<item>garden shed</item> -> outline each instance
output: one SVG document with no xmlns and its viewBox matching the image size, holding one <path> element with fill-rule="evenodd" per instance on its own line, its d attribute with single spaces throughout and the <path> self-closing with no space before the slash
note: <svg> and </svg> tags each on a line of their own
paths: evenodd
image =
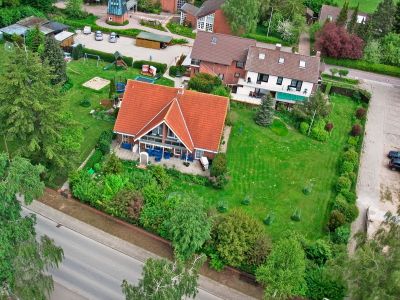
<svg viewBox="0 0 400 300">
<path fill-rule="evenodd" d="M 156 34 L 148 32 L 141 32 L 136 38 L 136 46 L 155 49 L 163 49 L 167 47 L 170 43 L 172 39 L 172 37 L 163 35 Z"/>
<path fill-rule="evenodd" d="M 55 39 L 59 42 L 61 47 L 69 47 L 73 45 L 74 43 L 74 33 L 66 31 L 62 31 L 54 36 Z"/>
</svg>

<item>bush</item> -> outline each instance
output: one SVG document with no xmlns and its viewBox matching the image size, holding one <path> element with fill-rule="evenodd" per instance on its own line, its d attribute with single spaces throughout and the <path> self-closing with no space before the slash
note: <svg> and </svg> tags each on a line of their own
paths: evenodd
<svg viewBox="0 0 400 300">
<path fill-rule="evenodd" d="M 358 144 L 359 140 L 359 136 L 350 136 L 348 139 L 347 143 L 349 146 L 356 147 Z"/>
<path fill-rule="evenodd" d="M 339 192 L 345 191 L 349 191 L 351 187 L 352 182 L 351 181 L 347 176 L 343 175 L 338 178 L 336 186 L 336 190 Z"/>
<path fill-rule="evenodd" d="M 360 136 L 362 132 L 362 126 L 360 124 L 356 124 L 354 125 L 353 126 L 351 131 L 351 135 L 354 136 Z"/>
<path fill-rule="evenodd" d="M 106 22 L 108 25 L 117 26 L 124 26 L 129 24 L 129 22 L 130 21 L 126 20 L 122 23 L 115 22 L 107 20 Z"/>
<path fill-rule="evenodd" d="M 151 171 L 158 184 L 159 188 L 160 188 L 163 190 L 167 190 L 170 186 L 172 182 L 171 178 L 167 173 L 165 169 L 165 168 L 162 167 L 157 165 L 155 165 L 151 167 Z"/>
<path fill-rule="evenodd" d="M 157 68 L 157 73 L 163 75 L 167 69 L 167 64 L 158 63 L 153 61 L 139 60 L 134 62 L 133 63 L 133 68 L 139 69 L 141 70 L 143 65 L 149 65 L 153 66 Z"/>
<path fill-rule="evenodd" d="M 358 154 L 355 150 L 351 149 L 348 149 L 343 155 L 343 160 L 345 161 L 349 161 L 353 163 L 354 165 L 358 164 Z"/>
<path fill-rule="evenodd" d="M 88 54 L 97 55 L 103 60 L 106 62 L 112 63 L 115 61 L 115 57 L 114 54 L 110 53 L 108 53 L 92 49 L 85 48 L 84 47 L 83 52 Z M 130 57 L 122 56 L 123 61 L 129 66 L 131 66 L 133 62 L 133 59 Z"/>
<path fill-rule="evenodd" d="M 291 220 L 297 222 L 299 222 L 301 219 L 301 214 L 299 210 L 297 208 L 291 216 Z"/>
<path fill-rule="evenodd" d="M 88 160 L 85 165 L 85 169 L 90 170 L 88 169 L 93 169 L 95 165 L 101 162 L 103 158 L 103 153 L 98 149 L 97 148 Z"/>
<path fill-rule="evenodd" d="M 70 187 L 71 187 L 72 195 L 76 198 L 82 201 L 90 204 L 95 205 L 98 200 L 102 197 L 101 195 L 102 187 L 100 186 L 93 180 L 91 175 L 86 170 L 82 170 L 77 172 L 73 172 L 69 177 Z"/>
<path fill-rule="evenodd" d="M 314 125 L 311 131 L 311 136 L 317 140 L 320 141 L 324 142 L 325 141 L 329 138 L 329 134 L 325 129 L 325 121 L 321 119 L 322 120 L 318 120 Z"/>
<path fill-rule="evenodd" d="M 315 262 L 316 264 L 321 266 L 325 264 L 328 260 L 332 258 L 332 253 L 330 244 L 324 240 L 320 239 L 313 242 L 311 243 L 305 247 L 305 253 L 308 259 L 309 259 Z"/>
<path fill-rule="evenodd" d="M 220 176 L 212 177 L 211 179 L 211 183 L 214 188 L 219 189 L 223 189 L 226 185 L 228 182 L 228 177 L 225 175 L 218 175 Z"/>
<path fill-rule="evenodd" d="M 190 79 L 188 85 L 189 89 L 190 89 L 205 93 L 210 93 L 217 87 L 222 85 L 222 83 L 221 79 L 216 76 L 204 73 L 197 73 L 195 76 Z"/>
<path fill-rule="evenodd" d="M 110 149 L 113 135 L 113 132 L 110 130 L 106 130 L 108 131 L 103 131 L 100 135 L 100 136 L 96 145 L 97 150 L 98 149 L 105 155 L 110 153 Z"/>
<path fill-rule="evenodd" d="M 170 43 L 172 44 L 170 45 L 181 45 L 188 44 L 189 42 L 188 40 L 184 38 L 178 38 L 180 39 L 173 38 L 175 39 L 172 39 Z"/>
<path fill-rule="evenodd" d="M 112 153 L 107 156 L 102 168 L 102 171 L 106 174 L 117 174 L 122 172 L 123 170 L 123 166 L 121 161 L 116 155 Z"/>
<path fill-rule="evenodd" d="M 210 170 L 210 175 L 214 177 L 219 177 L 217 176 L 225 175 L 227 171 L 227 163 L 226 154 L 224 153 L 218 153 L 219 154 L 216 154 L 214 160 L 213 158 L 212 164 Z"/>
<path fill-rule="evenodd" d="M 274 215 L 272 214 L 268 214 L 264 220 L 263 221 L 264 224 L 267 225 L 271 225 L 273 223 L 274 219 Z"/>
<path fill-rule="evenodd" d="M 74 60 L 77 60 L 83 57 L 83 52 L 84 50 L 82 44 L 78 44 L 77 46 L 72 49 L 72 51 L 71 55 Z"/>
<path fill-rule="evenodd" d="M 225 265 L 222 259 L 215 253 L 211 253 L 210 256 L 210 267 L 215 270 L 219 272 L 222 271 Z"/>
<path fill-rule="evenodd" d="M 305 122 L 301 122 L 300 125 L 300 132 L 305 135 L 309 134 L 308 133 L 309 128 L 309 124 Z"/>
<path fill-rule="evenodd" d="M 325 129 L 327 132 L 331 132 L 333 130 L 334 126 L 332 122 L 329 122 L 325 125 Z"/>
<path fill-rule="evenodd" d="M 125 188 L 119 191 L 111 202 L 108 208 L 107 212 L 114 216 L 118 217 L 126 221 L 136 224 L 138 224 L 141 212 L 143 208 L 144 198 L 143 200 L 143 195 L 139 192 L 129 188 Z"/>
<path fill-rule="evenodd" d="M 228 211 L 228 207 L 226 203 L 222 201 L 220 201 L 217 205 L 217 211 L 221 213 L 224 213 Z"/>
<path fill-rule="evenodd" d="M 361 107 L 356 110 L 356 115 L 357 119 L 364 119 L 366 115 L 366 111 L 367 112 L 365 108 Z"/>
<path fill-rule="evenodd" d="M 346 222 L 350 223 L 354 221 L 357 217 L 359 212 L 357 206 L 354 204 L 350 204 L 343 198 L 345 197 L 337 197 L 334 202 L 332 208 L 340 212 L 344 215 Z"/>
<path fill-rule="evenodd" d="M 339 211 L 337 210 L 333 210 L 330 215 L 328 223 L 328 229 L 332 232 L 334 232 L 336 229 L 337 228 L 345 224 L 346 222 L 345 216 Z"/>
<path fill-rule="evenodd" d="M 350 191 L 341 191 L 341 195 L 345 198 L 348 203 L 353 204 L 355 203 L 357 198 L 356 194 Z"/>
<path fill-rule="evenodd" d="M 348 225 L 343 225 L 345 226 L 341 226 L 337 227 L 331 235 L 331 240 L 336 244 L 347 244 L 350 237 L 351 232 L 350 231 L 350 226 Z"/>
<path fill-rule="evenodd" d="M 250 205 L 251 201 L 249 197 L 247 195 L 241 202 L 241 204 L 246 206 Z"/>
<path fill-rule="evenodd" d="M 30 6 L 23 6 L 19 5 L 15 7 L 1 7 L 0 10 L 0 28 L 5 27 L 17 22 L 18 21 L 23 18 L 31 16 L 44 17 L 46 16 L 40 11 Z"/>
<path fill-rule="evenodd" d="M 307 291 L 306 295 L 307 299 L 314 300 L 330 299 L 331 300 L 341 300 L 345 299 L 346 295 L 346 286 L 342 280 L 338 278 L 337 274 L 332 274 L 329 269 L 323 267 L 315 266 L 309 266 L 306 270 L 306 274 L 305 279 L 307 286 Z"/>
<path fill-rule="evenodd" d="M 179 77 L 186 73 L 186 67 L 182 66 L 171 66 L 169 69 L 169 75 L 173 77 L 177 77 L 177 76 Z"/>
<path fill-rule="evenodd" d="M 179 35 L 194 39 L 196 38 L 196 34 L 191 27 L 187 26 L 181 25 L 178 23 L 173 22 L 169 22 L 166 26 L 171 32 Z"/>
<path fill-rule="evenodd" d="M 79 104 L 81 105 L 79 106 L 85 107 L 86 107 L 86 108 L 91 106 L 91 104 L 90 100 L 89 100 L 85 98 L 86 99 L 82 99 Z"/>
<path fill-rule="evenodd" d="M 343 161 L 343 162 L 340 169 L 342 174 L 343 172 L 344 174 L 353 172 L 354 170 L 354 163 L 353 163 L 350 161 Z"/>
</svg>

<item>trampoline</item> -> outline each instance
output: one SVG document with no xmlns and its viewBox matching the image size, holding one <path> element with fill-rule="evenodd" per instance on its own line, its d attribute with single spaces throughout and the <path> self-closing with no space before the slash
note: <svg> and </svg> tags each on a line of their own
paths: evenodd
<svg viewBox="0 0 400 300">
<path fill-rule="evenodd" d="M 135 77 L 135 80 L 144 82 L 149 83 L 153 83 L 157 80 L 154 78 L 150 78 L 142 76 L 138 75 L 140 76 Z"/>
</svg>

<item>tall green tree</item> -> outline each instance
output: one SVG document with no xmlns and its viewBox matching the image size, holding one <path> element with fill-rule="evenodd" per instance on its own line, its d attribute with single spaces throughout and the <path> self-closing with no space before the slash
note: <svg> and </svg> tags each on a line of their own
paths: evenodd
<svg viewBox="0 0 400 300">
<path fill-rule="evenodd" d="M 0 134 L 8 140 L 14 141 L 17 153 L 29 158 L 34 162 L 42 164 L 55 174 L 66 174 L 74 167 L 80 150 L 80 143 L 82 139 L 81 129 L 72 120 L 71 115 L 63 113 L 63 100 L 60 95 L 60 86 L 55 86 L 50 83 L 54 78 L 49 67 L 42 64 L 38 54 L 17 48 L 11 54 L 4 67 L 4 71 L 0 76 L 0 81 L 4 83 L 0 85 L 0 129 Z"/>
<path fill-rule="evenodd" d="M 36 27 L 30 30 L 29 30 L 26 36 L 25 41 L 27 47 L 32 51 L 38 53 L 43 53 L 44 49 L 44 45 L 45 37 L 43 33 L 40 30 L 39 26 L 34 26 Z"/>
<path fill-rule="evenodd" d="M 340 12 L 336 21 L 336 24 L 339 26 L 346 26 L 347 21 L 348 17 L 348 10 L 349 4 L 347 0 L 346 2 L 344 2 L 343 6 Z"/>
<path fill-rule="evenodd" d="M 349 33 L 354 33 L 356 29 L 357 23 L 357 18 L 359 10 L 359 2 L 357 6 L 354 10 L 351 16 L 351 18 L 347 26 L 347 29 Z"/>
<path fill-rule="evenodd" d="M 65 9 L 68 15 L 69 15 L 72 17 L 79 18 L 83 16 L 83 8 L 82 10 L 83 4 L 83 0 L 68 0 L 66 4 L 66 9 Z"/>
<path fill-rule="evenodd" d="M 275 102 L 271 95 L 268 94 L 262 98 L 262 101 L 255 116 L 255 123 L 261 126 L 268 126 L 272 124 L 274 116 L 275 110 Z"/>
<path fill-rule="evenodd" d="M 198 292 L 197 288 L 198 274 L 200 268 L 205 260 L 205 256 L 196 256 L 193 261 L 186 264 L 179 261 L 171 262 L 165 259 L 148 259 L 143 267 L 142 276 L 137 285 L 131 285 L 125 279 L 122 284 L 122 290 L 127 300 L 135 300 L 139 299 L 154 300 L 180 300 L 184 297 L 190 297 L 194 298 Z"/>
<path fill-rule="evenodd" d="M 48 12 L 52 10 L 53 6 L 53 4 L 57 1 L 55 0 L 21 0 L 21 4 L 26 5 L 36 8 L 44 12 Z"/>
<path fill-rule="evenodd" d="M 235 33 L 245 32 L 246 33 L 250 32 L 254 32 L 259 21 L 260 4 L 260 0 L 226 0 L 222 7 L 223 11 L 225 15 L 228 19 L 231 26 L 232 31 Z"/>
<path fill-rule="evenodd" d="M 306 101 L 301 105 L 295 105 L 293 112 L 298 118 L 309 121 L 315 119 L 327 117 L 330 113 L 332 108 L 330 103 L 329 98 L 320 91 L 318 91 Z"/>
<path fill-rule="evenodd" d="M 396 5 L 396 9 L 394 21 L 393 28 L 396 33 L 400 34 L 400 1 L 398 1 Z"/>
<path fill-rule="evenodd" d="M 202 247 L 206 240 L 210 239 L 211 223 L 204 206 L 203 200 L 193 195 L 184 197 L 178 206 L 176 206 L 172 213 L 171 218 L 167 221 L 167 225 L 174 249 L 177 258 L 185 261 L 189 259 Z"/>
<path fill-rule="evenodd" d="M 24 300 L 37 299 L 47 299 L 53 288 L 53 279 L 48 273 L 50 268 L 58 267 L 63 257 L 63 250 L 56 246 L 52 240 L 46 236 L 36 238 L 35 226 L 36 220 L 34 216 L 21 217 L 21 203 L 17 200 L 16 193 L 24 195 L 24 202 L 29 205 L 32 200 L 43 195 L 44 185 L 40 178 L 45 168 L 39 165 L 34 166 L 27 159 L 16 157 L 10 160 L 7 154 L 1 153 L 0 158 L 0 270 L 0 299 L 12 299 L 16 298 Z"/>
<path fill-rule="evenodd" d="M 395 21 L 396 7 L 393 0 L 383 0 L 379 3 L 377 8 L 371 17 L 372 27 L 372 32 L 375 37 L 378 38 L 382 37 L 392 31 Z"/>
<path fill-rule="evenodd" d="M 64 59 L 64 55 L 62 50 L 58 42 L 54 38 L 49 36 L 45 38 L 44 50 L 41 55 L 42 61 L 44 61 L 52 68 L 51 72 L 54 77 L 51 81 L 52 84 L 64 83 L 67 79 L 66 68 L 66 63 Z"/>
<path fill-rule="evenodd" d="M 304 296 L 306 293 L 306 287 L 305 276 L 306 264 L 305 253 L 298 239 L 291 237 L 281 238 L 275 245 L 265 264 L 259 267 L 256 272 L 256 280 L 265 286 L 265 295 L 264 299 L 290 299 L 295 296 Z"/>
<path fill-rule="evenodd" d="M 284 19 L 288 19 L 292 21 L 295 15 L 304 15 L 305 6 L 303 5 L 302 1 L 296 0 L 283 0 L 285 1 L 279 0 L 272 0 L 271 5 L 273 8 L 274 6 L 275 11 L 280 13 L 283 15 Z"/>
</svg>

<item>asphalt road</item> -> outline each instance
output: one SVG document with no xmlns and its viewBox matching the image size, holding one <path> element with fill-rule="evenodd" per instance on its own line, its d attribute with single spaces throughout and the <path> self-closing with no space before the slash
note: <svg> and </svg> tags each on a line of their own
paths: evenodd
<svg viewBox="0 0 400 300">
<path fill-rule="evenodd" d="M 130 283 L 136 283 L 141 274 L 143 263 L 116 250 L 88 238 L 70 229 L 63 226 L 57 227 L 57 223 L 40 215 L 37 215 L 37 223 L 36 228 L 38 235 L 47 235 L 55 240 L 56 244 L 63 248 L 65 257 L 60 268 L 50 271 L 56 284 L 55 287 L 55 293 L 61 295 L 60 297 L 66 299 L 98 299 L 111 300 L 124 299 L 120 286 L 123 279 L 127 279 Z M 196 299 L 209 300 L 222 299 L 200 289 Z M 24 214 L 33 213 L 33 212 L 23 207 Z M 53 294 L 52 299 L 60 299 Z"/>
</svg>

